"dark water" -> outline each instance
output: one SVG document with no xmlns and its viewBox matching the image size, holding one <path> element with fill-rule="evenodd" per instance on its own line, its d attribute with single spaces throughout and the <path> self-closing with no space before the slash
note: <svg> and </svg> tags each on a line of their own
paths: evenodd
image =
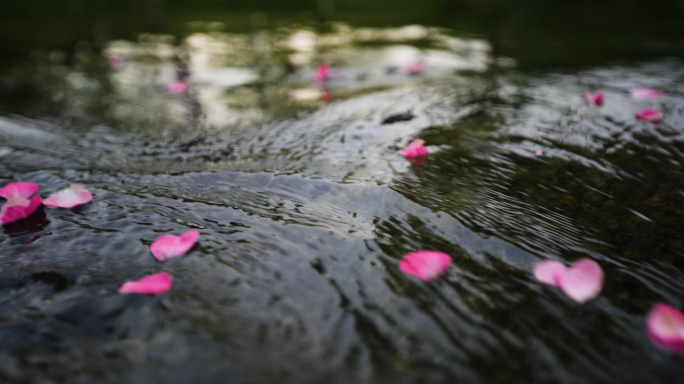
<svg viewBox="0 0 684 384">
<path fill-rule="evenodd" d="M 54 25 L 4 38 L 11 49 L 0 68 L 0 185 L 17 180 L 39 183 L 43 197 L 73 182 L 83 184 L 95 194 L 92 204 L 71 210 L 42 210 L 25 221 L 3 227 L 0 245 L 0 378 L 10 383 L 675 383 L 684 375 L 684 359 L 658 350 L 645 335 L 644 316 L 657 301 L 684 308 L 684 67 L 681 36 L 666 33 L 679 21 L 678 6 L 661 9 L 661 21 L 633 32 L 618 16 L 639 13 L 635 2 L 605 13 L 607 4 L 550 11 L 547 24 L 530 24 L 531 32 L 520 33 L 519 24 L 541 19 L 536 11 L 507 3 L 458 15 L 442 2 L 427 2 L 417 25 L 395 29 L 412 21 L 406 4 L 380 21 L 344 2 L 333 11 L 307 11 L 307 5 L 258 13 L 246 10 L 203 11 L 161 2 L 149 2 L 139 19 L 165 21 L 153 25 L 102 21 L 110 30 L 104 39 L 86 22 L 70 26 L 71 35 L 57 32 L 65 19 L 55 17 Z M 544 258 L 571 262 L 583 256 L 598 260 L 606 274 L 605 288 L 598 298 L 582 306 L 534 280 L 531 266 Z M 444 277 L 427 285 L 405 275 L 397 268 L 402 255 L 421 248 L 449 252 L 455 263 Z M 163 233 L 180 233 L 192 228 L 201 231 L 200 245 L 183 258 L 160 264 L 149 253 L 149 244 Z M 162 270 L 175 276 L 172 292 L 155 297 L 115 293 L 122 282 Z M 595 32 L 549 26 L 562 10 L 613 32 L 591 39 Z M 398 154 L 415 137 L 424 138 L 432 151 L 427 161 L 411 163 Z M 164 90 L 185 63 L 192 69 L 189 94 L 171 95 Z M 330 62 L 339 74 L 327 87 L 309 81 L 320 62 Z M 665 117 L 660 125 L 635 121 L 634 112 L 646 106 L 661 108 Z M 664 90 L 667 97 L 654 101 L 632 100 L 628 90 L 640 86 Z M 587 89 L 606 90 L 606 105 L 600 109 L 585 104 L 580 96 Z M 408 77 L 400 68 L 422 58 L 426 71 L 424 77 Z M 92 17 L 118 13 L 69 1 L 76 11 Z M 14 10 L 37 25 L 48 8 Z M 160 19 L 142 17 L 156 5 L 165 4 Z M 121 68 L 108 68 L 106 57 L 128 58 Z M 339 22 L 320 25 L 320 12 Z"/>
</svg>

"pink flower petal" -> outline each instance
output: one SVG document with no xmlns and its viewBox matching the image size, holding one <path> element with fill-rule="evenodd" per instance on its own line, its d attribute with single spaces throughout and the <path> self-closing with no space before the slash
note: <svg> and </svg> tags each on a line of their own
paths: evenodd
<svg viewBox="0 0 684 384">
<path fill-rule="evenodd" d="M 171 275 L 163 272 L 156 274 L 150 275 L 136 281 L 130 281 L 125 283 L 119 288 L 118 292 L 124 294 L 130 293 L 147 294 L 154 295 L 167 292 L 171 289 L 173 280 Z"/>
<path fill-rule="evenodd" d="M 544 153 L 541 149 L 537 149 L 539 150 L 536 150 L 535 155 L 538 157 L 543 157 Z"/>
<path fill-rule="evenodd" d="M 633 97 L 639 99 L 655 99 L 663 97 L 664 93 L 664 92 L 652 89 L 646 88 L 636 88 L 631 91 L 632 98 Z"/>
<path fill-rule="evenodd" d="M 67 188 L 54 193 L 44 200 L 43 204 L 52 209 L 57 208 L 71 208 L 88 203 L 92 200 L 92 195 L 84 186 L 77 184 L 72 184 Z"/>
<path fill-rule="evenodd" d="M 178 236 L 167 234 L 161 236 L 152 243 L 150 249 L 156 259 L 163 262 L 169 259 L 180 257 L 190 250 L 195 244 L 201 234 L 196 230 L 191 230 L 180 236 Z"/>
<path fill-rule="evenodd" d="M 684 314 L 678 310 L 666 304 L 655 304 L 647 317 L 646 324 L 648 333 L 654 343 L 663 348 L 675 352 L 684 353 Z"/>
<path fill-rule="evenodd" d="M 635 116 L 637 120 L 644 120 L 652 122 L 658 122 L 662 120 L 663 116 L 661 112 L 657 110 L 649 108 L 645 108 L 641 111 L 635 114 Z"/>
<path fill-rule="evenodd" d="M 325 82 L 329 80 L 330 76 L 330 68 L 329 64 L 323 64 L 318 67 L 317 73 L 314 75 L 313 80 L 315 82 Z"/>
<path fill-rule="evenodd" d="M 174 81 L 174 82 L 168 85 L 167 88 L 167 92 L 173 94 L 178 94 L 187 92 L 188 86 L 187 82 L 181 81 Z"/>
<path fill-rule="evenodd" d="M 428 155 L 428 150 L 424 145 L 425 141 L 421 139 L 415 139 L 402 151 L 402 155 L 409 158 Z"/>
<path fill-rule="evenodd" d="M 0 197 L 7 199 L 13 195 L 17 195 L 25 199 L 29 198 L 38 192 L 39 188 L 37 184 L 29 182 L 15 182 L 6 185 L 0 189 Z"/>
<path fill-rule="evenodd" d="M 424 70 L 422 63 L 419 61 L 417 61 L 407 68 L 407 72 L 412 75 L 419 75 L 423 74 Z"/>
<path fill-rule="evenodd" d="M 581 259 L 577 261 L 564 273 L 559 274 L 557 281 L 557 285 L 565 294 L 578 303 L 583 303 L 597 296 L 601 291 L 603 284 L 603 272 L 601 268 L 595 261 L 588 259 Z"/>
<path fill-rule="evenodd" d="M 436 251 L 417 251 L 406 255 L 400 263 L 400 268 L 403 272 L 416 277 L 424 281 L 428 281 L 432 280 L 440 275 L 450 267 L 452 260 L 450 256 L 442 252 Z"/>
<path fill-rule="evenodd" d="M 35 196 L 29 199 L 24 198 L 18 195 L 12 195 L 0 209 L 0 223 L 3 225 L 11 223 L 28 217 L 38 209 L 42 203 L 42 198 L 39 196 Z"/>
<path fill-rule="evenodd" d="M 590 103 L 592 103 L 598 106 L 602 106 L 604 102 L 605 95 L 604 92 L 597 92 L 596 94 L 592 94 L 592 93 L 587 91 L 584 95 L 586 101 Z"/>
<path fill-rule="evenodd" d="M 125 63 L 126 59 L 121 57 L 115 56 L 108 58 L 108 63 L 111 68 L 117 68 L 121 67 Z"/>
<path fill-rule="evenodd" d="M 537 280 L 545 284 L 557 286 L 557 282 L 559 278 L 562 274 L 566 273 L 568 268 L 558 261 L 548 260 L 537 263 L 534 268 L 534 274 Z"/>
</svg>

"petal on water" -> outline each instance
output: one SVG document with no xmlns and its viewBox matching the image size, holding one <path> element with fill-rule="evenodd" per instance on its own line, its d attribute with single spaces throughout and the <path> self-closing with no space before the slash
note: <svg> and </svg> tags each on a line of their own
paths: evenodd
<svg viewBox="0 0 684 384">
<path fill-rule="evenodd" d="M 649 108 L 645 108 L 639 112 L 635 115 L 636 119 L 640 120 L 644 120 L 652 122 L 658 122 L 662 120 L 663 116 L 661 112 L 657 110 Z"/>
<path fill-rule="evenodd" d="M 561 263 L 557 261 L 552 260 L 548 260 L 537 263 L 534 268 L 534 274 L 536 279 L 542 283 L 557 286 L 557 281 L 560 275 L 566 273 L 567 267 Z"/>
<path fill-rule="evenodd" d="M 639 99 L 655 99 L 663 97 L 664 93 L 664 92 L 652 89 L 646 88 L 636 88 L 631 91 L 632 98 L 633 97 Z"/>
<path fill-rule="evenodd" d="M 38 192 L 39 188 L 37 184 L 29 182 L 15 182 L 6 185 L 0 189 L 0 197 L 8 199 L 13 195 L 18 195 L 25 199 L 29 198 Z"/>
<path fill-rule="evenodd" d="M 655 304 L 647 317 L 646 324 L 648 333 L 654 343 L 662 348 L 679 353 L 684 353 L 684 314 L 675 308 L 665 304 Z"/>
<path fill-rule="evenodd" d="M 165 261 L 169 259 L 180 257 L 189 251 L 195 244 L 201 234 L 196 230 L 191 230 L 179 236 L 168 234 L 163 235 L 157 239 L 151 244 L 150 249 L 155 258 L 160 261 Z"/>
<path fill-rule="evenodd" d="M 43 204 L 52 209 L 57 208 L 71 208 L 88 203 L 92 201 L 92 194 L 84 186 L 77 184 L 72 184 L 67 188 L 54 193 L 44 200 Z"/>
<path fill-rule="evenodd" d="M 442 274 L 451 266 L 452 260 L 448 254 L 437 251 L 417 251 L 406 255 L 400 263 L 400 269 L 407 274 L 417 277 L 424 281 L 430 281 Z"/>
<path fill-rule="evenodd" d="M 131 281 L 124 283 L 117 292 L 125 294 L 129 293 L 148 294 L 154 295 L 167 292 L 171 289 L 173 281 L 172 276 L 167 273 L 164 272 L 156 274 L 150 275 L 136 281 Z"/>
<path fill-rule="evenodd" d="M 428 150 L 424 145 L 425 141 L 421 139 L 415 139 L 402 151 L 402 155 L 409 158 L 413 157 L 422 156 L 428 155 Z"/>
<path fill-rule="evenodd" d="M 565 294 L 578 303 L 583 303 L 596 297 L 600 292 L 602 288 L 604 274 L 599 264 L 592 260 L 588 259 L 580 259 L 564 272 L 559 274 L 557 281 L 557 285 Z"/>
<path fill-rule="evenodd" d="M 42 198 L 39 196 L 35 196 L 29 199 L 26 199 L 18 195 L 13 195 L 8 200 L 0 209 L 0 223 L 3 225 L 18 221 L 28 217 L 38 209 L 42 203 Z"/>
</svg>

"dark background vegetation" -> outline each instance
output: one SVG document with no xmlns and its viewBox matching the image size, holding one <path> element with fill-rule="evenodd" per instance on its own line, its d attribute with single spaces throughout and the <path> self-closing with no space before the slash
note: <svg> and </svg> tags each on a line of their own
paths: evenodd
<svg viewBox="0 0 684 384">
<path fill-rule="evenodd" d="M 323 29 L 326 21 L 342 21 L 357 26 L 395 26 L 415 23 L 449 28 L 462 36 L 472 35 L 487 38 L 492 44 L 496 54 L 516 58 L 525 66 L 591 64 L 613 59 L 636 59 L 657 55 L 681 56 L 684 51 L 684 1 L 669 0 L 458 0 L 152 0 L 25 0 L 0 2 L 0 50 L 5 58 L 25 54 L 34 49 L 73 49 L 74 42 L 86 40 L 97 47 L 115 38 L 134 39 L 140 32 L 167 33 L 177 35 L 188 33 L 188 21 L 218 21 L 224 24 L 224 31 L 245 32 L 250 30 L 250 16 L 256 13 L 265 15 L 269 27 L 303 24 L 316 25 Z"/>
</svg>

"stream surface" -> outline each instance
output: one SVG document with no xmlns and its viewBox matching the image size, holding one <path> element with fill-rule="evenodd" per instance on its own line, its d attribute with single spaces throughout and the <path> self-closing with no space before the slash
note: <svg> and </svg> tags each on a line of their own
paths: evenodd
<svg viewBox="0 0 684 384">
<path fill-rule="evenodd" d="M 498 52 L 489 37 L 425 25 L 362 28 L 338 21 L 321 30 L 308 24 L 225 33 L 219 23 L 197 23 L 184 36 L 145 32 L 136 39 L 111 39 L 100 48 L 82 41 L 70 49 L 38 49 L 0 64 L 0 185 L 19 180 L 40 184 L 42 197 L 73 183 L 84 184 L 94 195 L 92 203 L 75 209 L 41 209 L 28 219 L 3 227 L 0 236 L 0 377 L 3 383 L 562 383 L 676 383 L 684 376 L 684 359 L 657 349 L 645 333 L 645 315 L 658 301 L 684 309 L 684 64 L 681 47 L 646 59 L 612 60 L 584 65 L 535 67 Z M 569 263 L 584 257 L 595 259 L 605 271 L 605 287 L 598 298 L 581 306 L 533 278 L 533 264 L 549 258 Z M 398 263 L 407 252 L 435 249 L 452 255 L 453 267 L 439 279 L 426 284 L 399 271 Z M 164 233 L 180 234 L 194 228 L 202 233 L 198 245 L 182 258 L 160 263 L 149 252 L 150 243 Z M 158 296 L 117 294 L 121 283 L 164 271 L 174 275 L 172 291 Z M 415 138 L 425 139 L 429 158 L 410 161 L 400 156 L 401 149 Z M 186 65 L 190 72 L 188 93 L 170 95 L 165 88 Z M 664 99 L 635 101 L 628 92 L 637 86 L 664 90 Z M 660 124 L 636 121 L 633 114 L 644 107 L 658 107 L 665 116 Z M 335 76 L 328 84 L 312 83 L 317 64 L 330 62 Z M 605 90 L 607 103 L 601 109 L 583 102 L 585 90 Z M 424 64 L 424 76 L 410 76 L 404 69 L 418 59 Z M 114 69 L 106 61 L 115 56 L 126 60 Z M 255 15 L 251 23 L 260 27 L 262 15 Z"/>
</svg>

